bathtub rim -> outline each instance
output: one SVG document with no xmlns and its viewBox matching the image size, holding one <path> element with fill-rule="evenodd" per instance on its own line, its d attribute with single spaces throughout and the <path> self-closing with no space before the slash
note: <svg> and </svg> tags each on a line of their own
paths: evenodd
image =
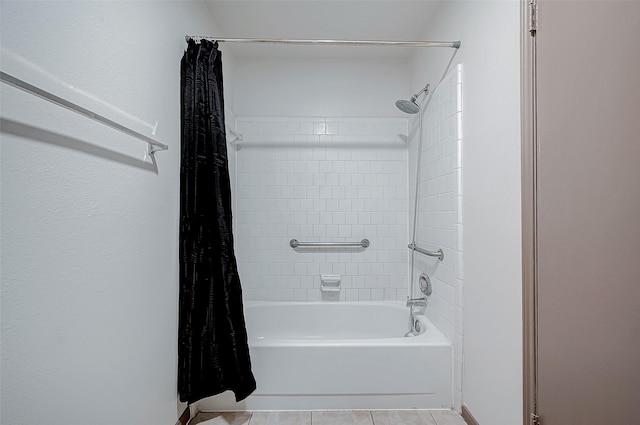
<svg viewBox="0 0 640 425">
<path fill-rule="evenodd" d="M 249 345 L 253 347 L 312 347 L 317 346 L 350 347 L 363 346 L 367 347 L 419 345 L 430 346 L 452 346 L 452 342 L 430 321 L 428 317 L 424 316 L 429 325 L 426 331 L 418 335 L 411 337 L 400 336 L 391 338 L 347 339 L 329 339 L 275 338 L 268 338 L 264 339 L 254 338 L 248 338 Z M 408 327 L 409 315 L 409 310 L 402 301 L 391 300 L 393 301 L 244 301 L 244 309 L 263 306 L 275 307 L 282 306 L 308 306 L 312 307 L 323 306 L 346 308 L 353 306 L 376 306 L 406 310 Z"/>
</svg>

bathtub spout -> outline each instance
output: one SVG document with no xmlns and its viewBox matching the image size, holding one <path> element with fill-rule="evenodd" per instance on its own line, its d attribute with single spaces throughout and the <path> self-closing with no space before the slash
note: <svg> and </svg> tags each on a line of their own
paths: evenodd
<svg viewBox="0 0 640 425">
<path fill-rule="evenodd" d="M 421 298 L 407 298 L 406 306 L 410 308 L 409 325 L 409 331 L 405 335 L 405 337 L 411 337 L 419 335 L 419 331 L 416 330 L 415 325 L 415 319 L 416 315 L 423 314 L 427 306 L 427 297 Z M 416 307 L 419 307 L 417 312 Z"/>
<path fill-rule="evenodd" d="M 425 297 L 421 298 L 407 299 L 406 306 L 409 307 L 415 307 L 417 306 L 422 307 L 426 307 L 427 305 L 427 299 L 428 298 Z"/>
</svg>

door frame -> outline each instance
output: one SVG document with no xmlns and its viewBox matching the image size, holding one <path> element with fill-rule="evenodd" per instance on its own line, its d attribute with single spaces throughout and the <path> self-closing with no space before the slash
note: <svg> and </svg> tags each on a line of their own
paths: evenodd
<svg viewBox="0 0 640 425">
<path fill-rule="evenodd" d="M 537 7 L 536 0 L 521 0 L 521 175 L 522 237 L 522 293 L 523 329 L 523 425 L 537 425 L 537 279 L 537 139 L 536 128 L 537 124 L 536 109 L 536 49 L 535 26 L 531 27 L 532 22 L 531 13 Z"/>
</svg>

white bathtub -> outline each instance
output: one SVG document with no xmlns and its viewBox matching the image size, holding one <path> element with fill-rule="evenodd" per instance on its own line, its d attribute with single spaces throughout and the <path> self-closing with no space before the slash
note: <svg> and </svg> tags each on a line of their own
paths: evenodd
<svg viewBox="0 0 640 425">
<path fill-rule="evenodd" d="M 397 302 L 248 302 L 244 304 L 253 372 L 257 382 L 257 391 L 241 403 L 235 403 L 233 394 L 227 393 L 200 401 L 198 408 L 202 410 L 273 410 L 451 408 L 452 400 L 452 344 L 427 320 L 426 327 L 420 335 L 408 338 L 403 336 L 408 329 L 408 308 Z"/>
</svg>

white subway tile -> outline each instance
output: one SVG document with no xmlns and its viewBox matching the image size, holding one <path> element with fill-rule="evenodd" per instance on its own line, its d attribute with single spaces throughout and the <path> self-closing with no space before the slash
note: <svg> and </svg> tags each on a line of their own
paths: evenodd
<svg viewBox="0 0 640 425">
<path fill-rule="evenodd" d="M 292 135 L 299 135 L 303 134 L 302 131 L 301 122 L 297 121 L 291 121 L 287 123 L 287 134 Z"/>
<path fill-rule="evenodd" d="M 364 280 L 364 276 L 368 276 L 371 275 L 371 264 L 362 262 L 358 264 L 358 272 L 360 276 Z"/>
<path fill-rule="evenodd" d="M 347 289 L 343 292 L 345 292 L 345 297 L 346 301 L 359 301 L 358 294 L 359 296 L 358 289 Z"/>
<path fill-rule="evenodd" d="M 344 173 L 339 175 L 339 185 L 342 186 L 351 186 L 352 182 L 352 179 L 351 174 L 344 174 Z"/>
<path fill-rule="evenodd" d="M 408 289 L 406 288 L 397 288 L 395 289 L 396 293 L 396 300 L 403 300 L 407 299 L 408 291 Z"/>
<path fill-rule="evenodd" d="M 306 289 L 295 289 L 294 292 L 294 300 L 297 301 L 307 301 L 308 299 L 308 290 Z"/>
<path fill-rule="evenodd" d="M 313 225 L 304 224 L 300 224 L 300 234 L 302 238 L 308 238 L 313 236 Z"/>
<path fill-rule="evenodd" d="M 351 122 L 340 122 L 339 125 L 339 134 L 344 135 L 349 135 L 353 134 L 353 123 Z"/>
<path fill-rule="evenodd" d="M 313 235 L 314 237 L 323 238 L 327 235 L 327 227 L 323 224 L 317 224 L 313 226 Z"/>
<path fill-rule="evenodd" d="M 346 274 L 346 265 L 343 263 L 337 262 L 333 264 L 333 273 L 341 276 Z"/>
<path fill-rule="evenodd" d="M 345 220 L 345 212 L 334 212 L 333 215 L 333 224 L 343 225 L 346 221 Z"/>
<path fill-rule="evenodd" d="M 327 120 L 326 125 L 326 134 L 332 135 L 336 135 L 339 134 L 339 128 L 340 122 L 330 121 Z"/>
<path fill-rule="evenodd" d="M 358 264 L 353 262 L 348 262 L 347 264 L 346 262 L 346 267 L 345 274 L 348 275 L 353 276 L 358 274 Z"/>
<path fill-rule="evenodd" d="M 317 200 L 320 196 L 319 187 L 317 186 L 310 186 L 306 188 L 306 197 L 310 199 Z"/>
<path fill-rule="evenodd" d="M 305 138 L 305 144 L 306 144 L 305 148 L 306 149 L 299 152 L 300 155 L 304 155 L 309 159 L 313 158 L 313 149 L 309 150 L 309 147 L 313 148 L 318 147 L 320 140 L 320 136 L 318 135 L 306 135 Z"/>
<path fill-rule="evenodd" d="M 323 135 L 326 134 L 326 123 L 324 122 L 314 122 L 313 125 L 313 134 L 319 135 Z"/>
<path fill-rule="evenodd" d="M 325 212 L 327 207 L 326 206 L 326 199 L 313 199 L 313 211 L 321 212 Z M 308 189 L 307 191 L 307 195 L 309 198 L 308 193 Z"/>
<path fill-rule="evenodd" d="M 321 144 L 330 144 L 334 142 L 334 136 L 330 135 L 320 134 L 319 137 L 318 142 Z"/>
<path fill-rule="evenodd" d="M 345 171 L 345 161 L 341 161 L 337 160 L 336 161 L 332 161 L 332 172 L 335 173 L 344 173 Z"/>
<path fill-rule="evenodd" d="M 371 289 L 358 289 L 358 301 L 371 301 Z"/>
<path fill-rule="evenodd" d="M 357 197 L 358 193 L 357 188 L 353 187 L 347 187 L 345 190 L 345 196 L 351 200 L 352 210 L 353 211 L 364 211 L 364 200 L 362 199 L 353 199 Z"/>
<path fill-rule="evenodd" d="M 319 172 L 322 173 L 328 173 L 332 172 L 332 161 L 326 160 L 321 160 L 323 161 L 319 161 Z"/>
<path fill-rule="evenodd" d="M 384 291 L 384 295 L 383 297 L 385 301 L 393 301 L 398 299 L 400 299 L 396 297 L 396 289 L 392 288 L 384 288 L 383 291 Z"/>
<path fill-rule="evenodd" d="M 300 125 L 300 134 L 303 134 L 308 135 L 313 134 L 314 126 L 313 122 L 307 121 L 303 121 Z"/>
<path fill-rule="evenodd" d="M 407 119 L 312 119 L 283 117 L 271 119 L 254 119 L 264 134 L 254 134 L 255 141 L 288 142 L 296 142 L 298 146 L 284 146 L 279 149 L 255 148 L 238 151 L 236 210 L 236 223 L 243 226 L 236 236 L 237 254 L 240 270 L 250 277 L 251 289 L 259 289 L 247 294 L 254 299 L 320 300 L 319 277 L 320 268 L 343 275 L 344 288 L 357 290 L 348 294 L 344 291 L 337 298 L 360 300 L 399 299 L 406 290 L 406 253 L 408 204 L 407 199 L 407 155 L 405 149 L 390 148 L 388 144 L 403 125 L 406 133 Z M 365 237 L 372 239 L 372 248 L 361 253 L 305 253 L 292 250 L 288 247 L 288 239 L 311 240 L 351 240 Z M 337 146 L 338 142 L 352 143 L 371 139 L 375 144 L 360 147 Z M 243 124 L 250 133 L 254 122 L 245 118 Z M 320 140 L 337 147 L 318 146 Z M 398 276 L 380 275 L 393 270 Z M 379 174 L 392 175 L 381 178 Z M 391 232 L 400 232 L 392 237 Z"/>
<path fill-rule="evenodd" d="M 295 199 L 287 199 L 287 211 L 290 212 L 300 212 L 301 210 L 301 199 L 297 199 L 293 198 Z M 298 216 L 294 217 L 294 222 L 297 224 L 305 224 L 298 221 Z"/>
<path fill-rule="evenodd" d="M 311 224 L 315 225 L 320 224 L 319 217 L 319 213 L 317 212 L 308 212 L 307 215 L 307 224 Z"/>
<path fill-rule="evenodd" d="M 362 212 L 358 213 L 358 223 L 361 224 L 366 225 L 371 224 L 371 213 L 367 212 Z"/>
<path fill-rule="evenodd" d="M 347 238 L 351 237 L 351 225 L 339 225 L 339 237 L 342 237 Z"/>
<path fill-rule="evenodd" d="M 342 212 L 348 212 L 352 211 L 352 200 L 350 199 L 338 199 L 338 210 Z M 336 191 L 336 188 L 334 188 L 334 197 L 337 198 L 343 198 L 344 196 L 344 191 Z"/>
<path fill-rule="evenodd" d="M 357 172 L 360 173 L 371 173 L 371 161 L 357 161 Z"/>
<path fill-rule="evenodd" d="M 355 212 L 348 211 L 346 212 L 345 213 L 345 222 L 346 224 L 350 224 L 357 223 L 358 217 L 357 213 Z"/>
<path fill-rule="evenodd" d="M 332 187 L 330 186 L 320 186 L 319 189 L 319 197 L 323 199 L 330 198 L 332 198 Z"/>
<path fill-rule="evenodd" d="M 352 225 L 352 237 L 357 239 L 355 240 L 360 240 L 366 238 L 368 238 L 369 234 L 364 225 L 363 225 L 356 224 Z"/>
<path fill-rule="evenodd" d="M 294 223 L 302 225 L 307 223 L 307 217 L 306 213 L 302 212 L 296 212 L 295 214 Z"/>
<path fill-rule="evenodd" d="M 350 161 L 352 157 L 352 153 L 350 149 L 343 148 L 338 151 L 338 160 L 345 161 Z M 334 142 L 338 142 L 335 138 L 334 136 Z"/>
<path fill-rule="evenodd" d="M 375 288 L 377 289 L 371 289 L 371 301 L 383 301 L 384 299 L 384 290 L 379 288 Z"/>
<path fill-rule="evenodd" d="M 384 274 L 384 263 L 372 263 L 370 267 L 371 267 L 371 274 L 374 275 L 379 276 Z"/>
<path fill-rule="evenodd" d="M 338 199 L 342 200 L 345 196 L 345 188 L 342 186 L 333 186 L 332 191 L 332 196 L 334 199 Z M 340 205 L 340 200 L 339 203 Z"/>
<path fill-rule="evenodd" d="M 282 289 L 281 296 L 282 297 L 280 301 L 294 301 L 295 295 L 295 291 L 292 289 Z"/>
</svg>

